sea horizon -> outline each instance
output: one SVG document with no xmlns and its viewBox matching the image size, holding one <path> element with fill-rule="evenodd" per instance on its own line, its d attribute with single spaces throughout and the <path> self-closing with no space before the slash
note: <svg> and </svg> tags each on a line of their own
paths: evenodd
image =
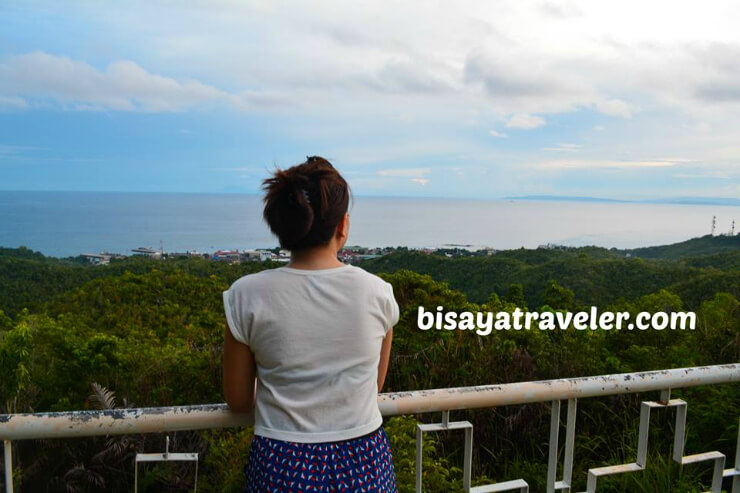
<svg viewBox="0 0 740 493">
<path fill-rule="evenodd" d="M 495 249 L 532 248 L 547 244 L 571 246 L 594 246 L 623 249 L 674 243 L 711 233 L 711 219 L 716 218 L 716 234 L 729 232 L 733 219 L 740 219 L 740 206 L 721 204 L 673 203 L 574 199 L 559 200 L 528 198 L 473 199 L 355 195 L 349 212 L 351 226 L 348 244 L 371 248 L 380 247 L 438 248 L 453 245 Z M 166 252 L 197 251 L 206 253 L 221 249 L 273 248 L 279 245 L 262 220 L 261 195 L 252 193 L 46 191 L 0 191 L 0 246 L 12 248 L 24 246 L 52 257 L 67 257 L 105 251 L 124 254 L 137 247 L 163 248 Z"/>
</svg>

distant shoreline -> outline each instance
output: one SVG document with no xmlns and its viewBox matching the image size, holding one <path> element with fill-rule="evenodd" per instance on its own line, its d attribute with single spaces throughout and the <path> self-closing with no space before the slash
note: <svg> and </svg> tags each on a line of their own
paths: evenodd
<svg viewBox="0 0 740 493">
<path fill-rule="evenodd" d="M 33 253 L 60 260 L 73 260 L 85 257 L 92 263 L 107 263 L 112 259 L 122 259 L 139 256 L 164 260 L 182 257 L 198 257 L 218 261 L 260 261 L 267 260 L 286 262 L 290 261 L 290 252 L 279 247 L 250 248 L 229 250 L 219 250 L 206 252 L 188 251 L 182 252 L 158 250 L 142 247 L 130 250 L 128 254 L 106 251 L 98 253 L 87 252 L 69 256 L 54 256 L 23 246 L 15 247 L 0 245 L 0 256 L 3 250 L 15 250 L 26 249 Z M 731 250 L 740 249 L 740 234 L 731 235 L 725 234 L 712 234 L 675 243 L 623 249 L 613 247 L 609 248 L 592 245 L 575 246 L 549 243 L 526 249 L 533 251 L 542 249 L 549 250 L 576 251 L 583 249 L 599 249 L 615 253 L 628 258 L 632 256 L 647 258 L 666 256 L 678 257 L 708 249 L 713 250 L 719 246 L 721 250 Z M 417 247 L 399 246 L 369 247 L 358 245 L 346 245 L 338 254 L 342 261 L 351 263 L 372 258 L 377 258 L 398 251 L 404 251 L 442 255 L 449 257 L 472 256 L 488 256 L 521 249 L 497 249 L 485 245 L 463 244 L 452 243 L 436 247 Z"/>
</svg>

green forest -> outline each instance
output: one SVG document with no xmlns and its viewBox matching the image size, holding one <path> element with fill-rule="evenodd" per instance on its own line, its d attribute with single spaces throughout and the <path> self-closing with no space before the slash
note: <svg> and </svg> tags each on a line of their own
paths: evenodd
<svg viewBox="0 0 740 493">
<path fill-rule="evenodd" d="M 626 251 L 593 247 L 520 249 L 484 256 L 450 257 L 398 248 L 393 253 L 358 264 L 392 283 L 400 309 L 385 392 L 538 380 L 740 362 L 740 236 L 736 237 L 703 237 L 676 245 Z M 132 257 L 93 267 L 77 259 L 56 259 L 22 247 L 0 249 L 0 414 L 51 411 L 223 403 L 221 380 L 222 347 L 225 324 L 221 292 L 242 275 L 283 265 L 272 262 L 221 263 L 199 258 L 156 260 Z M 165 436 L 153 434 L 67 440 L 19 441 L 13 442 L 16 492 L 53 492 L 132 491 L 134 478 L 133 459 L 136 452 L 163 452 Z M 473 484 L 524 478 L 533 491 L 545 491 L 550 405 L 544 403 L 454 412 L 450 418 L 474 423 Z M 543 311 L 577 310 L 595 305 L 601 311 L 696 312 L 698 322 L 694 331 L 495 331 L 484 338 L 471 331 L 420 331 L 415 324 L 419 305 L 454 311 L 513 312 L 515 308 Z M 658 392 L 580 400 L 575 444 L 574 491 L 583 491 L 588 468 L 634 461 L 640 400 L 656 400 Z M 679 467 L 670 460 L 674 411 L 662 410 L 651 419 L 648 470 L 599 480 L 599 492 L 695 492 L 707 490 L 711 481 L 710 463 Z M 673 391 L 673 396 L 688 401 L 686 454 L 720 450 L 734 461 L 740 411 L 740 388 L 733 383 Z M 251 428 L 172 433 L 170 451 L 199 453 L 198 490 L 208 492 L 240 492 Z M 462 491 L 462 433 L 425 434 L 424 477 L 425 492 Z M 440 421 L 438 413 L 385 419 L 401 493 L 413 491 L 416 423 Z M 140 468 L 140 491 L 191 492 L 195 472 L 192 464 L 173 463 Z"/>
</svg>

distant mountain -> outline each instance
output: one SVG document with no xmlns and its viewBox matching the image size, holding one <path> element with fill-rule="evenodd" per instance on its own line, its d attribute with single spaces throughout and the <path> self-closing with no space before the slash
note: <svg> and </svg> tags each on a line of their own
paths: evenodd
<svg viewBox="0 0 740 493">
<path fill-rule="evenodd" d="M 740 199 L 719 197 L 683 197 L 663 198 L 634 200 L 614 199 L 597 197 L 579 196 L 537 195 L 526 195 L 524 196 L 508 196 L 503 198 L 510 200 L 529 200 L 552 201 L 602 202 L 615 203 L 650 203 L 671 204 L 704 205 L 740 206 Z"/>
<path fill-rule="evenodd" d="M 740 206 L 740 199 L 730 198 L 694 197 L 679 197 L 675 198 L 656 200 L 655 202 L 665 203 L 686 204 L 700 204 L 717 205 Z"/>
<path fill-rule="evenodd" d="M 567 201 L 590 202 L 629 202 L 631 201 L 605 198 L 582 196 L 569 196 L 547 195 L 527 195 L 525 196 L 512 196 L 504 197 L 505 199 L 514 200 L 529 200 L 552 201 Z"/>
</svg>

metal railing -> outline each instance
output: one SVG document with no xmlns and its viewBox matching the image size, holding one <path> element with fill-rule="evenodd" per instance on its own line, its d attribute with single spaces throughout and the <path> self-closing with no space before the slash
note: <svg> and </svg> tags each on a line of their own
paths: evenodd
<svg viewBox="0 0 740 493">
<path fill-rule="evenodd" d="M 673 460 L 682 465 L 705 461 L 714 461 L 711 492 L 721 492 L 723 478 L 732 478 L 732 493 L 740 493 L 740 435 L 733 468 L 725 469 L 725 454 L 714 451 L 684 456 L 684 446 L 687 402 L 670 398 L 670 390 L 697 386 L 740 382 L 740 364 L 730 364 L 634 373 L 468 387 L 413 391 L 380 394 L 378 398 L 379 407 L 383 416 L 442 412 L 441 423 L 417 424 L 416 465 L 416 492 L 422 491 L 422 436 L 426 431 L 465 430 L 465 445 L 463 475 L 463 487 L 466 492 L 481 493 L 510 491 L 529 492 L 528 483 L 522 478 L 501 483 L 471 487 L 471 474 L 473 425 L 467 421 L 449 421 L 449 411 L 544 402 L 551 402 L 551 417 L 547 481 L 547 493 L 559 491 L 571 493 L 577 406 L 578 399 L 653 391 L 661 391 L 659 401 L 642 401 L 636 461 L 631 463 L 588 469 L 586 493 L 595 492 L 598 478 L 609 475 L 644 470 L 646 466 L 649 423 L 651 410 L 676 408 Z M 252 414 L 232 414 L 224 403 L 190 406 L 0 415 L 0 437 L 4 442 L 5 483 L 7 492 L 12 492 L 12 467 L 11 440 L 64 438 L 180 431 L 245 426 L 253 423 Z M 557 480 L 561 401 L 568 401 L 562 480 Z"/>
</svg>

